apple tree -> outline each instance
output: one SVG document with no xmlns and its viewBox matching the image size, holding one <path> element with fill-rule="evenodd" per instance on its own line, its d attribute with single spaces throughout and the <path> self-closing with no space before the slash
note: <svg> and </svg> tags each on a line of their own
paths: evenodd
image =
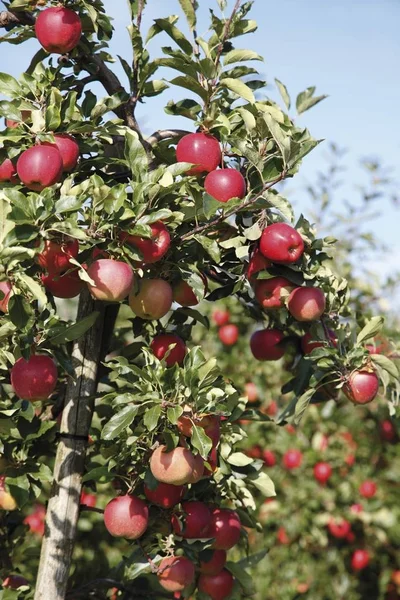
<svg viewBox="0 0 400 600">
<path fill-rule="evenodd" d="M 235 447 L 244 437 L 238 418 L 263 418 L 259 411 L 246 411 L 246 399 L 219 368 L 217 357 L 207 357 L 200 346 L 189 343 L 195 325 L 209 326 L 205 314 L 193 307 L 204 298 L 210 303 L 231 295 L 259 327 L 248 341 L 256 361 L 275 360 L 283 356 L 294 335 L 305 329 L 322 344 L 311 360 L 295 363 L 286 390 L 292 397 L 290 411 L 299 417 L 320 389 L 342 388 L 351 402 L 366 403 L 377 395 L 380 376 L 386 386 L 396 385 L 393 363 L 370 354 L 362 343 L 376 334 L 383 320 L 376 316 L 359 331 L 348 308 L 348 283 L 328 266 L 334 238 L 318 239 L 311 223 L 303 215 L 297 218 L 278 184 L 296 174 L 304 158 L 319 142 L 289 117 L 290 99 L 284 84 L 276 81 L 285 109 L 266 97 L 265 84 L 252 62 L 262 60 L 255 52 L 237 47 L 237 39 L 258 27 L 248 15 L 252 2 L 218 0 L 206 36 L 197 35 L 198 2 L 179 0 L 186 22 L 178 27 L 176 15 L 157 19 L 143 35 L 146 0 L 130 0 L 128 30 L 132 45 L 132 59 L 118 57 L 126 84 L 115 75 L 107 45 L 114 32 L 101 0 L 42 1 L 13 0 L 0 15 L 4 44 L 19 44 L 36 36 L 39 49 L 20 78 L 0 73 L 1 91 L 8 99 L 0 102 L 0 113 L 5 119 L 0 151 L 1 209 L 0 251 L 1 305 L 1 434 L 0 527 L 4 598 L 63 599 L 66 595 L 103 597 L 109 586 L 124 596 L 237 598 L 251 594 L 252 582 L 247 570 L 258 558 L 237 553 L 247 547 L 248 528 L 257 527 L 254 494 L 274 495 L 274 485 L 258 461 L 252 461 Z M 114 537 L 115 547 L 129 548 L 112 578 L 84 582 L 82 590 L 69 592 L 69 576 L 80 513 L 82 480 L 93 487 L 109 486 L 102 531 Z M 12 567 L 25 531 L 18 515 L 41 495 L 48 498 L 38 574 L 23 585 Z M 137 106 L 162 93 L 171 84 L 184 98 L 167 103 L 166 114 L 188 118 L 188 129 L 159 130 L 145 137 L 136 118 Z M 297 96 L 296 109 L 300 114 L 323 99 L 311 87 Z M 168 42 L 159 58 L 150 57 L 149 42 L 161 34 Z M 106 95 L 99 98 L 94 82 L 102 84 Z"/>
</svg>

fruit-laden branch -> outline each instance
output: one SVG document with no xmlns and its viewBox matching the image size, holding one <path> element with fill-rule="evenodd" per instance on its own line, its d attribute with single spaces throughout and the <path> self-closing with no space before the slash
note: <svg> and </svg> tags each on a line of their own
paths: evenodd
<svg viewBox="0 0 400 600">
<path fill-rule="evenodd" d="M 20 11 L 16 13 L 9 11 L 0 11 L 0 27 L 4 27 L 22 25 L 34 25 L 35 21 L 34 17 L 31 12 L 25 11 Z"/>
<path fill-rule="evenodd" d="M 183 241 L 214 226 L 237 213 L 238 212 L 250 206 L 254 203 L 268 190 L 284 179 L 286 175 L 286 171 L 284 171 L 276 179 L 269 183 L 263 186 L 263 188 L 256 195 L 252 196 L 248 199 L 237 206 L 233 208 L 229 211 L 223 213 L 214 219 L 202 225 L 197 226 L 197 227 L 181 236 L 180 241 Z"/>
<path fill-rule="evenodd" d="M 81 482 L 84 469 L 87 442 L 92 416 L 97 383 L 97 369 L 101 359 L 104 317 L 104 307 L 99 306 L 99 317 L 93 327 L 79 340 L 74 345 L 72 356 L 75 377 L 69 381 L 66 392 L 65 405 L 62 416 L 61 429 L 54 470 L 54 478 L 46 515 L 46 527 L 43 541 L 35 596 L 35 600 L 61 600 L 65 598 L 80 506 Z M 77 319 L 78 321 L 93 313 L 95 304 L 88 291 L 81 294 L 79 303 Z"/>
</svg>

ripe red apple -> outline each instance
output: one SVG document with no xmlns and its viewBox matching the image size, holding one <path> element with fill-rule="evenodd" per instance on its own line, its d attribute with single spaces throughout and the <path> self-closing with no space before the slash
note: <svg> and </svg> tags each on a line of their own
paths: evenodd
<svg viewBox="0 0 400 600">
<path fill-rule="evenodd" d="M 362 512 L 363 510 L 362 504 L 356 503 L 350 507 L 350 512 L 352 512 L 354 514 L 358 514 Z"/>
<path fill-rule="evenodd" d="M 224 203 L 234 198 L 243 198 L 246 194 L 246 181 L 239 171 L 235 169 L 225 168 L 211 171 L 206 177 L 204 183 L 204 188 L 206 192 L 216 200 Z"/>
<path fill-rule="evenodd" d="M 70 258 L 77 258 L 79 251 L 79 241 L 68 236 L 64 236 L 61 240 L 45 240 L 43 251 L 37 255 L 37 260 L 40 266 L 51 274 L 61 273 L 71 267 Z"/>
<path fill-rule="evenodd" d="M 58 374 L 56 366 L 52 358 L 46 355 L 32 355 L 29 359 L 19 358 L 11 369 L 11 384 L 15 393 L 19 398 L 32 401 L 45 400 L 52 394 L 56 386 Z"/>
<path fill-rule="evenodd" d="M 308 332 L 302 336 L 301 341 L 301 348 L 304 354 L 307 355 L 311 353 L 315 348 L 327 346 L 328 342 L 326 340 L 322 341 L 313 341 L 312 342 L 313 338 L 310 332 Z M 335 334 L 332 330 L 328 330 L 330 340 L 336 348 L 337 345 L 337 338 Z"/>
<path fill-rule="evenodd" d="M 393 424 L 390 420 L 385 420 L 380 423 L 380 434 L 382 439 L 386 441 L 391 442 L 395 440 L 396 438 L 396 430 Z M 2 310 L 1 307 L 1 300 L 0 303 L 0 310 Z M 1 282 L 0 284 L 0 290 L 1 288 Z"/>
<path fill-rule="evenodd" d="M 214 538 L 212 546 L 213 549 L 228 550 L 237 544 L 240 538 L 241 532 L 241 524 L 239 516 L 235 511 L 228 509 L 216 508 L 211 513 L 211 519 L 207 537 Z"/>
<path fill-rule="evenodd" d="M 99 259 L 92 263 L 87 271 L 90 278 L 94 281 L 95 285 L 88 284 L 88 287 L 93 297 L 98 300 L 114 302 L 119 302 L 126 298 L 131 290 L 134 278 L 132 269 L 127 263 L 110 259 Z"/>
<path fill-rule="evenodd" d="M 235 345 L 238 339 L 239 335 L 239 330 L 237 326 L 233 324 L 227 324 L 220 327 L 218 333 L 219 339 L 224 345 L 229 346 Z"/>
<path fill-rule="evenodd" d="M 7 280 L 3 280 L 5 281 L 0 281 L 0 312 L 6 313 L 8 310 L 8 305 L 12 290 L 12 288 L 11 283 Z"/>
<path fill-rule="evenodd" d="M 259 247 L 261 252 L 266 258 L 275 263 L 293 263 L 298 261 L 304 252 L 304 243 L 302 238 L 296 229 L 285 223 L 275 223 L 266 227 L 263 231 L 260 240 Z"/>
<path fill-rule="evenodd" d="M 351 565 L 353 570 L 357 571 L 362 570 L 368 566 L 370 561 L 370 556 L 368 551 L 363 549 L 359 549 L 354 551 L 351 560 Z"/>
<path fill-rule="evenodd" d="M 79 145 L 76 140 L 72 135 L 65 133 L 61 134 L 54 134 L 55 143 L 53 144 L 46 142 L 43 145 L 55 147 L 59 150 L 62 159 L 63 165 L 63 171 L 68 172 L 72 171 L 76 166 L 78 161 L 80 152 Z"/>
<path fill-rule="evenodd" d="M 253 284 L 256 279 L 256 274 L 267 269 L 272 265 L 271 261 L 267 260 L 264 255 L 260 251 L 258 247 L 253 253 L 249 261 L 246 271 L 246 276 L 248 280 Z"/>
<path fill-rule="evenodd" d="M 80 504 L 83 505 L 90 507 L 95 507 L 97 503 L 97 499 L 96 495 L 88 493 L 84 491 L 81 492 L 80 500 Z"/>
<path fill-rule="evenodd" d="M 41 276 L 42 282 L 45 287 L 54 297 L 67 299 L 75 297 L 80 294 L 85 285 L 79 276 L 78 270 L 74 270 L 68 273 L 55 273 Z"/>
<path fill-rule="evenodd" d="M 145 485 L 144 488 L 144 493 L 147 499 L 152 503 L 165 509 L 171 508 L 180 502 L 185 492 L 185 486 L 181 486 L 168 484 L 159 482 L 156 488 L 152 490 Z"/>
<path fill-rule="evenodd" d="M 323 485 L 325 485 L 332 475 L 332 469 L 329 463 L 324 462 L 320 462 L 316 464 L 315 465 L 313 471 L 314 472 L 314 476 L 316 480 L 317 481 Z"/>
<path fill-rule="evenodd" d="M 150 459 L 150 468 L 153 475 L 158 481 L 178 486 L 196 482 L 202 477 L 204 468 L 204 462 L 199 454 L 195 455 L 188 449 L 183 447 L 178 446 L 169 452 L 166 452 L 166 446 L 161 445 L 155 450 L 154 450 Z"/>
<path fill-rule="evenodd" d="M 251 337 L 250 342 L 250 348 L 253 355 L 256 359 L 261 361 L 268 360 L 278 360 L 285 354 L 285 349 L 280 344 L 284 338 L 283 333 L 277 329 L 272 328 L 270 329 L 265 329 L 254 332 Z"/>
<path fill-rule="evenodd" d="M 209 537 L 207 534 L 211 519 L 211 515 L 210 510 L 207 505 L 202 502 L 196 501 L 182 502 L 182 511 L 173 515 L 171 519 L 172 526 L 174 533 L 186 539 L 204 538 Z"/>
<path fill-rule="evenodd" d="M 121 241 L 135 247 L 142 255 L 143 264 L 151 264 L 157 262 L 162 259 L 169 249 L 171 243 L 169 231 L 162 221 L 157 221 L 149 225 L 151 230 L 151 238 L 146 238 L 129 234 L 129 233 L 122 231 L 118 234 Z"/>
<path fill-rule="evenodd" d="M 193 424 L 197 427 L 203 428 L 208 436 L 212 439 L 214 447 L 218 445 L 220 434 L 220 419 L 218 416 L 209 414 L 193 414 L 187 415 L 188 412 L 192 413 L 192 408 L 188 405 L 184 405 L 184 413 L 179 418 L 177 422 L 178 431 L 187 437 L 191 437 L 193 433 Z"/>
<path fill-rule="evenodd" d="M 29 189 L 38 192 L 61 181 L 63 170 L 63 164 L 61 155 L 58 149 L 53 146 L 38 145 L 25 150 L 18 159 L 17 164 L 17 169 L 18 175 L 23 184 Z"/>
<path fill-rule="evenodd" d="M 150 347 L 153 353 L 159 360 L 163 360 L 169 350 L 169 354 L 165 360 L 167 367 L 170 367 L 176 364 L 182 364 L 186 354 L 187 348 L 183 340 L 178 336 L 174 334 L 160 334 L 153 339 L 150 345 Z"/>
<path fill-rule="evenodd" d="M 201 574 L 198 581 L 198 589 L 209 596 L 213 600 L 223 600 L 231 595 L 234 583 L 234 579 L 231 573 L 227 569 L 223 569 L 215 575 L 211 575 Z"/>
<path fill-rule="evenodd" d="M 142 536 L 146 530 L 148 525 L 148 508 L 144 501 L 132 495 L 124 495 L 112 499 L 107 505 L 104 511 L 104 523 L 106 528 L 111 535 L 117 537 L 122 537 L 134 540 Z"/>
<path fill-rule="evenodd" d="M 348 454 L 345 458 L 345 463 L 350 467 L 354 465 L 355 461 L 356 458 L 354 454 Z"/>
<path fill-rule="evenodd" d="M 7 158 L 0 165 L 0 182 L 9 182 L 16 183 L 18 180 L 17 174 L 17 170 L 15 166 L 11 160 Z"/>
<path fill-rule="evenodd" d="M 46 510 L 45 506 L 40 504 L 36 504 L 33 511 L 23 520 L 24 524 L 28 525 L 31 532 L 36 534 L 43 537 L 45 530 L 45 522 Z"/>
<path fill-rule="evenodd" d="M 139 289 L 137 293 L 132 288 L 129 298 L 129 304 L 133 312 L 142 319 L 150 320 L 159 319 L 166 315 L 171 308 L 173 299 L 172 296 L 172 289 L 169 283 L 161 279 L 141 279 Z"/>
<path fill-rule="evenodd" d="M 355 404 L 365 404 L 371 402 L 377 395 L 379 388 L 379 379 L 374 371 L 363 369 L 356 369 L 349 375 L 343 388 L 343 391 L 347 398 Z"/>
<path fill-rule="evenodd" d="M 285 528 L 281 526 L 278 530 L 277 533 L 277 539 L 280 544 L 284 545 L 288 545 L 290 542 L 290 540 L 288 536 Z"/>
<path fill-rule="evenodd" d="M 178 592 L 182 590 L 193 583 L 195 576 L 195 571 L 194 564 L 187 558 L 183 556 L 172 556 L 161 559 L 157 574 L 158 580 L 161 586 L 165 589 L 171 592 Z"/>
<path fill-rule="evenodd" d="M 183 280 L 174 283 L 172 287 L 173 293 L 173 301 L 179 304 L 184 307 L 189 307 L 198 305 L 199 301 L 196 296 L 193 290 L 187 282 Z M 204 290 L 203 294 L 207 293 L 207 280 L 205 276 L 201 273 L 201 277 L 204 283 Z"/>
<path fill-rule="evenodd" d="M 216 138 L 210 135 L 201 132 L 184 135 L 178 142 L 176 150 L 176 158 L 178 162 L 188 162 L 196 165 L 187 171 L 187 175 L 197 175 L 206 172 L 214 171 L 220 164 L 222 159 L 222 155 L 219 142 Z"/>
<path fill-rule="evenodd" d="M 359 494 L 365 498 L 371 498 L 375 496 L 377 491 L 377 486 L 374 481 L 369 480 L 365 480 L 367 481 L 362 482 L 359 487 Z"/>
<path fill-rule="evenodd" d="M 312 321 L 320 318 L 324 311 L 326 306 L 326 301 L 324 293 L 320 288 L 314 287 L 298 287 L 293 290 L 290 295 L 288 301 L 288 309 L 291 314 L 297 321 L 304 322 Z"/>
<path fill-rule="evenodd" d="M 301 451 L 297 449 L 290 449 L 284 454 L 283 459 L 283 465 L 286 469 L 291 470 L 301 467 L 303 457 Z"/>
<path fill-rule="evenodd" d="M 17 509 L 17 504 L 13 496 L 9 492 L 6 487 L 6 478 L 4 475 L 0 475 L 0 510 L 13 511 Z"/>
<path fill-rule="evenodd" d="M 343 519 L 337 519 L 331 518 L 328 523 L 328 529 L 331 535 L 336 538 L 341 539 L 347 538 L 348 535 L 351 531 L 351 524 L 347 520 Z"/>
<path fill-rule="evenodd" d="M 8 576 L 4 579 L 2 583 L 2 587 L 10 589 L 15 590 L 23 586 L 28 586 L 29 584 L 27 580 L 23 577 L 22 576 L 13 574 Z"/>
<path fill-rule="evenodd" d="M 71 10 L 60 6 L 45 9 L 36 17 L 35 30 L 36 36 L 39 42 L 46 51 L 50 53 L 63 54 L 69 52 L 78 45 L 82 31 L 82 25 L 79 16 Z"/>
<path fill-rule="evenodd" d="M 274 466 L 276 463 L 276 457 L 274 452 L 270 450 L 264 450 L 262 454 L 262 456 L 265 466 L 270 467 Z"/>
<path fill-rule="evenodd" d="M 260 459 L 262 456 L 262 450 L 261 446 L 257 444 L 258 445 L 253 445 L 253 446 L 246 450 L 246 455 L 252 458 Z"/>
<path fill-rule="evenodd" d="M 257 401 L 259 396 L 257 386 L 252 382 L 247 382 L 244 387 L 245 389 L 245 394 L 247 397 L 249 403 L 252 403 Z"/>
<path fill-rule="evenodd" d="M 200 573 L 207 575 L 215 575 L 219 573 L 223 568 L 225 566 L 227 554 L 225 550 L 207 550 L 200 553 L 199 557 L 200 561 L 200 567 L 199 569 Z"/>
<path fill-rule="evenodd" d="M 265 310 L 278 309 L 284 306 L 286 299 L 295 286 L 288 280 L 282 277 L 274 277 L 270 279 L 262 279 L 256 280 L 254 285 L 255 295 L 257 300 Z"/>
<path fill-rule="evenodd" d="M 230 314 L 228 310 L 221 309 L 217 309 L 213 311 L 212 315 L 212 319 L 216 325 L 220 327 L 229 323 L 230 318 Z"/>
</svg>

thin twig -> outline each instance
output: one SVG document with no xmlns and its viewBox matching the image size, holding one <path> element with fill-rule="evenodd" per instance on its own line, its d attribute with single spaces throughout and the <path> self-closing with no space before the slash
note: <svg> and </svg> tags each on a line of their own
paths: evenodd
<svg viewBox="0 0 400 600">
<path fill-rule="evenodd" d="M 147 139 L 147 143 L 152 147 L 162 140 L 177 137 L 183 136 L 190 133 L 190 132 L 186 130 L 176 129 L 169 129 L 167 130 L 159 130 L 155 132 Z"/>
<path fill-rule="evenodd" d="M 184 240 L 204 231 L 212 227 L 221 222 L 240 211 L 256 202 L 265 192 L 274 186 L 279 182 L 283 180 L 286 175 L 285 170 L 280 176 L 270 183 L 264 185 L 260 192 L 250 198 L 234 208 L 227 212 L 222 214 L 211 221 L 203 225 L 198 226 L 181 236 L 180 241 L 184 241 Z"/>
<path fill-rule="evenodd" d="M 104 510 L 99 508 L 89 506 L 85 504 L 80 504 L 80 511 L 83 512 L 81 511 L 95 512 L 100 514 L 104 514 Z"/>
<path fill-rule="evenodd" d="M 236 0 L 236 2 L 232 12 L 230 16 L 226 22 L 225 25 L 221 41 L 217 49 L 217 52 L 215 60 L 216 67 L 219 63 L 224 46 L 228 38 L 229 34 L 229 30 L 233 19 L 241 4 L 241 0 Z"/>
</svg>

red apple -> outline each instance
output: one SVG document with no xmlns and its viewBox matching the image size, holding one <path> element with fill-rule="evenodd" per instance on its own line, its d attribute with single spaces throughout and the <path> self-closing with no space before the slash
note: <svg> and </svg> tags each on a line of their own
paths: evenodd
<svg viewBox="0 0 400 600">
<path fill-rule="evenodd" d="M 347 520 L 343 519 L 337 519 L 331 518 L 328 523 L 328 529 L 331 535 L 336 538 L 341 539 L 347 538 L 348 535 L 351 531 L 351 524 Z"/>
<path fill-rule="evenodd" d="M 157 221 L 149 225 L 151 232 L 151 238 L 146 238 L 129 234 L 129 233 L 122 231 L 118 234 L 121 241 L 135 247 L 141 253 L 143 262 L 145 264 L 151 264 L 157 262 L 162 259 L 169 249 L 170 245 L 170 235 L 168 230 L 162 221 Z"/>
<path fill-rule="evenodd" d="M 157 573 L 158 581 L 163 588 L 171 592 L 179 592 L 193 583 L 195 576 L 195 570 L 194 565 L 190 560 L 183 556 L 171 556 L 161 560 Z"/>
<path fill-rule="evenodd" d="M 201 552 L 199 556 L 200 560 L 200 573 L 207 575 L 215 575 L 219 573 L 223 568 L 225 566 L 227 554 L 225 550 L 206 550 Z"/>
<path fill-rule="evenodd" d="M 204 462 L 200 454 L 194 455 L 189 449 L 179 446 L 167 453 L 166 446 L 160 445 L 152 454 L 150 460 L 150 468 L 153 475 L 160 482 L 179 486 L 199 481 L 203 474 L 204 466 Z"/>
<path fill-rule="evenodd" d="M 265 228 L 262 233 L 259 246 L 261 252 L 266 258 L 275 263 L 293 263 L 298 261 L 304 252 L 304 243 L 302 238 L 296 229 L 285 223 L 275 223 Z"/>
<path fill-rule="evenodd" d="M 97 503 L 97 499 L 96 495 L 88 493 L 82 490 L 80 500 L 80 504 L 83 505 L 90 507 L 95 507 Z"/>
<path fill-rule="evenodd" d="M 179 140 L 176 150 L 176 158 L 178 162 L 188 162 L 196 165 L 187 171 L 187 175 L 197 175 L 206 172 L 214 171 L 220 164 L 222 159 L 222 155 L 219 142 L 215 137 L 200 132 L 186 135 Z"/>
<path fill-rule="evenodd" d="M 386 441 L 391 442 L 395 440 L 396 438 L 396 430 L 393 424 L 390 420 L 385 420 L 380 423 L 380 434 L 382 439 Z M 1 300 L 0 303 L 0 310 L 2 310 L 1 307 Z M 0 284 L 0 290 L 1 288 L 1 282 Z"/>
<path fill-rule="evenodd" d="M 311 353 L 315 348 L 327 346 L 328 344 L 327 340 L 313 341 L 312 342 L 313 338 L 310 332 L 308 332 L 302 336 L 301 341 L 301 348 L 304 354 L 307 355 Z M 337 338 L 335 334 L 332 330 L 328 330 L 330 341 L 336 348 L 337 345 Z"/>
<path fill-rule="evenodd" d="M 32 355 L 29 359 L 19 358 L 11 369 L 11 384 L 15 393 L 19 398 L 32 401 L 45 400 L 52 394 L 56 386 L 58 374 L 56 366 L 52 358 L 46 355 Z"/>
<path fill-rule="evenodd" d="M 19 575 L 9 575 L 4 579 L 2 583 L 2 587 L 10 589 L 15 590 L 23 586 L 28 586 L 29 584 L 27 580 L 23 577 Z"/>
<path fill-rule="evenodd" d="M 271 267 L 271 261 L 267 260 L 264 255 L 260 251 L 258 247 L 253 253 L 249 261 L 246 271 L 246 276 L 249 281 L 253 283 L 256 278 L 255 276 L 261 271 L 263 271 Z"/>
<path fill-rule="evenodd" d="M 354 514 L 358 514 L 362 512 L 363 510 L 362 504 L 356 503 L 350 507 L 350 512 L 352 512 Z"/>
<path fill-rule="evenodd" d="M 223 168 L 221 169 L 211 171 L 206 177 L 204 183 L 204 188 L 206 192 L 216 200 L 224 203 L 234 198 L 243 198 L 246 194 L 246 182 L 244 178 L 238 170 L 234 169 Z"/>
<path fill-rule="evenodd" d="M 54 297 L 67 299 L 75 297 L 80 294 L 85 285 L 79 276 L 78 270 L 74 270 L 68 273 L 55 273 L 47 275 L 42 274 L 41 278 L 44 286 Z"/>
<path fill-rule="evenodd" d="M 174 334 L 160 334 L 153 339 L 150 345 L 150 347 L 153 353 L 159 360 L 163 360 L 168 351 L 170 352 L 165 360 L 165 362 L 168 368 L 176 364 L 182 364 L 186 354 L 187 348 L 183 340 L 178 336 Z"/>
<path fill-rule="evenodd" d="M 222 569 L 218 574 L 214 575 L 201 574 L 198 581 L 198 589 L 209 596 L 213 600 L 223 600 L 231 595 L 234 583 L 234 579 L 231 573 L 227 569 Z"/>
<path fill-rule="evenodd" d="M 18 175 L 23 184 L 29 189 L 38 192 L 61 181 L 63 170 L 63 164 L 60 152 L 53 146 L 38 145 L 30 148 L 22 153 L 18 159 L 17 164 L 17 169 Z"/>
<path fill-rule="evenodd" d="M 270 467 L 274 466 L 276 463 L 276 457 L 274 452 L 270 450 L 264 450 L 262 454 L 262 456 L 265 466 Z"/>
<path fill-rule="evenodd" d="M 61 54 L 68 53 L 78 45 L 82 31 L 82 26 L 79 16 L 71 10 L 60 6 L 45 9 L 36 17 L 35 30 L 36 36 L 39 42 L 47 52 Z"/>
<path fill-rule="evenodd" d="M 255 296 L 257 300 L 265 310 L 278 309 L 284 306 L 286 299 L 295 286 L 288 280 L 282 277 L 274 277 L 270 279 L 262 279 L 256 280 L 255 284 L 254 284 Z"/>
<path fill-rule="evenodd" d="M 72 135 L 65 133 L 61 134 L 54 134 L 55 143 L 53 144 L 47 142 L 42 145 L 55 147 L 59 150 L 62 159 L 63 165 L 63 171 L 68 172 L 72 171 L 76 166 L 78 161 L 80 152 L 79 145 L 76 140 Z"/>
<path fill-rule="evenodd" d="M 24 520 L 24 524 L 28 525 L 31 532 L 43 537 L 45 530 L 45 522 L 46 510 L 45 506 L 40 504 L 36 504 L 32 513 L 27 516 Z"/>
<path fill-rule="evenodd" d="M 297 449 L 290 449 L 284 454 L 283 459 L 283 465 L 286 469 L 291 470 L 301 467 L 303 457 L 301 451 Z"/>
<path fill-rule="evenodd" d="M 377 491 L 377 486 L 374 481 L 369 480 L 365 480 L 367 481 L 362 482 L 359 487 L 359 494 L 365 498 L 371 498 L 375 496 Z"/>
<path fill-rule="evenodd" d="M 79 241 L 68 236 L 64 236 L 61 240 L 45 240 L 43 251 L 37 255 L 37 260 L 40 266 L 51 274 L 61 273 L 71 267 L 70 259 L 72 258 L 76 259 L 79 252 Z"/>
<path fill-rule="evenodd" d="M 371 402 L 377 395 L 379 388 L 379 380 L 375 372 L 367 369 L 356 369 L 349 375 L 343 388 L 343 391 L 347 398 L 355 404 L 365 404 Z"/>
<path fill-rule="evenodd" d="M 213 311 L 212 315 L 212 319 L 216 325 L 220 327 L 229 323 L 230 318 L 230 314 L 228 310 L 221 309 L 217 309 Z"/>
<path fill-rule="evenodd" d="M 280 544 L 284 545 L 288 545 L 290 542 L 290 540 L 288 536 L 285 528 L 281 526 L 278 530 L 277 533 L 277 539 Z"/>
<path fill-rule="evenodd" d="M 221 550 L 228 550 L 237 544 L 240 538 L 241 532 L 241 523 L 238 515 L 234 510 L 229 509 L 215 508 L 211 514 L 211 521 L 207 536 L 214 539 L 212 548 Z"/>
<path fill-rule="evenodd" d="M 370 556 L 368 551 L 363 549 L 357 549 L 353 554 L 351 560 L 351 565 L 353 570 L 357 571 L 362 570 L 368 566 L 370 561 Z"/>
<path fill-rule="evenodd" d="M 165 509 L 171 508 L 180 502 L 185 492 L 185 486 L 181 486 L 158 482 L 157 486 L 153 491 L 145 485 L 144 488 L 144 492 L 147 499 L 152 503 Z"/>
<path fill-rule="evenodd" d="M 7 280 L 3 280 L 5 281 L 0 281 L 0 312 L 6 313 L 8 310 L 8 305 L 12 290 L 12 288 L 11 283 Z"/>
<path fill-rule="evenodd" d="M 173 515 L 171 521 L 174 533 L 186 539 L 204 538 L 209 537 L 207 534 L 211 519 L 211 515 L 210 510 L 207 505 L 202 502 L 196 501 L 182 502 L 182 511 Z"/>
<path fill-rule="evenodd" d="M 127 263 L 110 259 L 99 259 L 92 263 L 87 271 L 89 277 L 93 280 L 95 285 L 88 284 L 88 287 L 93 297 L 98 300 L 113 302 L 119 302 L 126 298 L 131 290 L 134 278 L 132 269 Z"/>
<path fill-rule="evenodd" d="M 257 401 L 259 396 L 257 386 L 252 382 L 247 382 L 244 387 L 245 389 L 245 394 L 247 397 L 249 403 L 252 403 Z"/>
<path fill-rule="evenodd" d="M 227 346 L 231 346 L 237 343 L 239 335 L 239 330 L 237 326 L 233 324 L 227 324 L 220 327 L 218 333 L 219 337 L 222 343 Z"/>
<path fill-rule="evenodd" d="M 332 475 L 332 469 L 330 465 L 328 463 L 324 462 L 320 462 L 316 464 L 315 465 L 313 471 L 314 472 L 314 476 L 316 480 L 317 481 L 323 485 L 326 484 Z"/>
<path fill-rule="evenodd" d="M 320 288 L 312 287 L 298 287 L 293 290 L 290 295 L 288 301 L 288 309 L 291 314 L 297 321 L 304 322 L 312 321 L 320 318 L 324 311 L 326 306 L 326 301 L 324 293 Z"/>
<path fill-rule="evenodd" d="M 159 319 L 166 315 L 171 308 L 173 299 L 172 294 L 172 289 L 169 283 L 161 279 L 144 279 L 140 281 L 140 286 L 138 291 L 132 289 L 129 298 L 129 304 L 133 312 L 142 319 L 151 320 Z"/>
<path fill-rule="evenodd" d="M 106 528 L 111 535 L 117 537 L 122 537 L 134 540 L 142 536 L 146 530 L 148 525 L 148 508 L 144 501 L 132 495 L 124 495 L 112 499 L 107 505 L 104 511 L 104 523 Z"/>
<path fill-rule="evenodd" d="M 261 458 L 263 453 L 262 450 L 261 446 L 257 444 L 258 445 L 253 445 L 253 446 L 246 450 L 246 455 L 252 458 L 259 459 Z"/>
<path fill-rule="evenodd" d="M 204 464 L 203 476 L 206 477 L 211 477 L 218 467 L 218 454 L 217 449 L 214 445 L 210 453 L 207 458 L 207 462 L 210 468 Z"/>
<path fill-rule="evenodd" d="M 250 348 L 253 355 L 256 359 L 261 361 L 268 360 L 278 360 L 285 354 L 285 349 L 280 345 L 284 337 L 283 333 L 277 329 L 272 328 L 270 329 L 265 329 L 254 332 L 251 337 L 250 342 Z"/>
<path fill-rule="evenodd" d="M 5 124 L 7 128 L 15 128 L 19 126 L 22 122 L 26 122 L 31 116 L 31 110 L 21 110 L 21 117 L 22 117 L 21 121 L 16 121 L 12 119 L 5 119 Z"/>
<path fill-rule="evenodd" d="M 345 458 L 345 463 L 349 466 L 353 466 L 354 463 L 356 458 L 354 454 L 348 454 Z"/>
<path fill-rule="evenodd" d="M 17 172 L 16 168 L 11 160 L 7 158 L 0 165 L 0 182 L 6 182 L 11 181 L 9 182 L 15 183 L 18 181 Z"/>
</svg>

